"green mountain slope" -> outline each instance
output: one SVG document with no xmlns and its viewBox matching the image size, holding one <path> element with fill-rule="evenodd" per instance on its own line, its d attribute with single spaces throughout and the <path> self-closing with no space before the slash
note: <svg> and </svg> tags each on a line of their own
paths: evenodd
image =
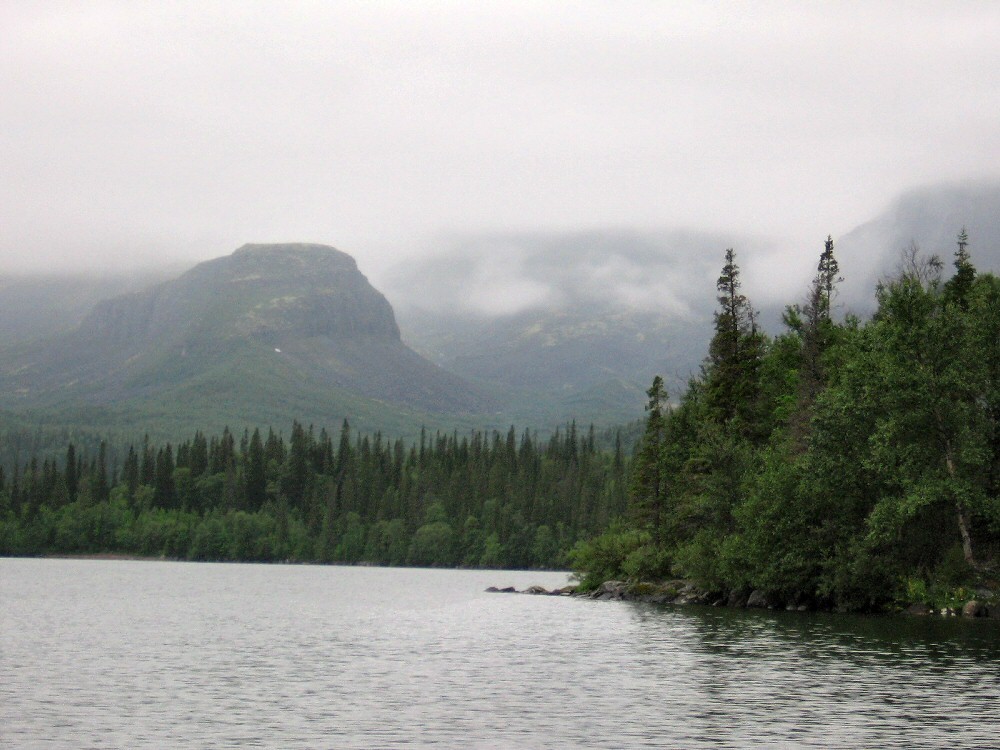
<svg viewBox="0 0 1000 750">
<path fill-rule="evenodd" d="M 183 425 L 185 430 L 264 424 L 284 425 L 295 419 L 334 426 L 346 417 L 362 428 L 410 435 L 422 424 L 464 424 L 471 415 L 489 411 L 494 404 L 487 395 L 422 358 L 402 343 L 391 306 L 358 270 L 353 258 L 332 248 L 318 245 L 247 245 L 230 256 L 203 263 L 173 281 L 98 304 L 75 331 L 41 341 L 9 347 L 0 353 L 0 409 L 62 414 L 70 421 L 84 412 L 111 426 L 126 424 Z"/>
</svg>

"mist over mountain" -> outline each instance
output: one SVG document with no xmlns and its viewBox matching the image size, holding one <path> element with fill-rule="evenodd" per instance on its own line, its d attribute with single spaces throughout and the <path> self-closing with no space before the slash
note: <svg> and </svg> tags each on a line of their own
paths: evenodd
<svg viewBox="0 0 1000 750">
<path fill-rule="evenodd" d="M 40 275 L 17 274 L 0 276 L 0 346 L 39 338 L 75 329 L 97 303 L 112 297 L 144 289 L 178 274 L 184 269 L 169 269 L 162 268 L 121 273 L 111 272 L 86 274 L 57 272 Z"/>
<path fill-rule="evenodd" d="M 492 235 L 460 241 L 447 251 L 418 264 L 408 263 L 384 284 L 396 304 L 404 339 L 443 367 L 503 393 L 540 414 L 573 415 L 582 420 L 620 422 L 641 417 L 645 390 L 655 374 L 664 376 L 670 393 L 679 394 L 691 377 L 698 374 L 712 330 L 718 274 L 726 247 L 739 247 L 741 261 L 774 253 L 774 247 L 760 238 L 688 230 L 651 233 L 620 231 Z M 410 276 L 427 280 L 418 285 L 405 283 Z"/>
<path fill-rule="evenodd" d="M 155 418 L 158 413 L 185 417 L 190 424 L 283 424 L 293 418 L 336 426 L 345 416 L 372 429 L 406 426 L 412 430 L 430 415 L 487 411 L 493 405 L 491 398 L 420 357 L 401 342 L 391 305 L 368 282 L 349 255 L 322 245 L 246 245 L 231 255 L 198 265 L 178 278 L 135 293 L 99 302 L 74 332 L 5 349 L 0 367 L 0 405 L 8 409 L 103 407 Z"/>
<path fill-rule="evenodd" d="M 698 231 L 640 232 L 625 230 L 493 234 L 461 238 L 442 251 L 395 268 L 382 282 L 398 311 L 450 312 L 493 319 L 538 310 L 574 311 L 585 305 L 592 311 L 643 310 L 686 320 L 697 319 L 713 306 L 711 292 L 707 304 L 700 292 L 708 284 L 714 289 L 718 260 L 725 248 L 738 244 L 748 249 L 763 246 L 759 239 Z M 418 286 L 411 283 L 413 277 L 422 280 Z"/>
<path fill-rule="evenodd" d="M 743 290 L 757 309 L 762 326 L 774 335 L 782 331 L 781 316 L 786 305 L 803 302 L 827 233 L 833 234 L 843 279 L 836 305 L 841 314 L 871 312 L 877 280 L 897 267 L 902 251 L 913 244 L 950 262 L 956 236 L 964 225 L 969 231 L 974 262 L 984 269 L 1000 269 L 1000 184 L 933 187 L 908 192 L 875 218 L 840 236 L 819 227 L 814 246 L 789 251 L 776 242 L 754 237 L 690 231 L 643 233 L 625 231 L 488 235 L 464 238 L 433 257 L 399 267 L 384 285 L 397 308 L 404 339 L 443 367 L 484 384 L 517 392 L 530 403 L 546 402 L 555 413 L 572 402 L 581 405 L 593 389 L 602 389 L 605 409 L 619 408 L 622 417 L 641 413 L 642 391 L 655 373 L 663 375 L 672 394 L 680 392 L 689 376 L 697 373 L 707 350 L 716 305 L 715 287 L 726 247 L 734 247 L 743 272 Z"/>
<path fill-rule="evenodd" d="M 422 425 L 504 426 L 510 422 L 544 428 L 569 420 L 608 426 L 641 417 L 645 389 L 655 373 L 664 376 L 674 396 L 699 369 L 711 337 L 718 274 L 726 247 L 736 248 L 746 292 L 767 331 L 780 334 L 783 307 L 803 300 L 826 234 L 819 231 L 815 245 L 790 252 L 778 243 L 756 237 L 692 231 L 648 232 L 612 231 L 495 233 L 461 238 L 433 255 L 407 258 L 380 279 L 385 296 L 370 285 L 351 256 L 321 245 L 248 245 L 229 256 L 202 263 L 174 279 L 139 289 L 157 275 L 5 278 L 0 285 L 0 409 L 58 411 L 99 407 L 139 425 L 146 418 L 204 423 L 284 423 L 296 417 L 334 425 L 345 416 L 374 429 L 413 431 Z M 1000 270 L 1000 183 L 968 186 L 937 186 L 908 192 L 872 219 L 834 239 L 843 281 L 835 304 L 839 314 L 870 312 L 878 278 L 892 272 L 911 243 L 949 263 L 960 228 L 967 227 L 974 264 L 984 270 Z"/>
<path fill-rule="evenodd" d="M 964 226 L 968 233 L 973 263 L 982 270 L 1000 271 L 1000 183 L 980 183 L 971 185 L 939 185 L 912 190 L 899 197 L 886 210 L 835 240 L 844 280 L 839 297 L 845 306 L 865 313 L 874 309 L 873 295 L 878 279 L 896 270 L 903 252 L 914 244 L 924 253 L 938 255 L 946 265 L 949 273 L 957 236 Z"/>
</svg>

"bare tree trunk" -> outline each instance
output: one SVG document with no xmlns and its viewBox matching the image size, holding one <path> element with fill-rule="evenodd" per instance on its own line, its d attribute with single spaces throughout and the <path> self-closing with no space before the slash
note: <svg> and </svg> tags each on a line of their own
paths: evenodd
<svg viewBox="0 0 1000 750">
<path fill-rule="evenodd" d="M 978 572 L 982 572 L 983 566 L 977 562 L 974 556 L 970 527 L 971 526 L 967 512 L 960 500 L 956 500 L 957 519 L 962 541 L 963 551 L 965 560 L 972 568 Z"/>
<path fill-rule="evenodd" d="M 983 567 L 975 558 L 971 534 L 971 523 L 968 512 L 961 499 L 957 498 L 955 502 L 959 529 L 962 540 L 964 558 L 971 568 L 978 572 L 983 572 Z M 950 444 L 946 444 L 946 454 L 945 458 L 948 474 L 951 479 L 955 479 L 955 467 Z"/>
</svg>

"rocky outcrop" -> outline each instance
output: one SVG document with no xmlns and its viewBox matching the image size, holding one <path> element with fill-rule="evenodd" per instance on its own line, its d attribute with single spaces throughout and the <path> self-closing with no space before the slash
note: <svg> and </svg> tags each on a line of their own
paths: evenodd
<svg viewBox="0 0 1000 750">
<path fill-rule="evenodd" d="M 485 591 L 503 593 L 519 593 L 533 595 L 551 595 L 576 596 L 602 601 L 623 601 L 678 605 L 695 604 L 719 607 L 796 611 L 803 612 L 817 609 L 817 603 L 800 599 L 784 602 L 774 595 L 763 590 L 738 589 L 727 592 L 708 591 L 697 586 L 692 582 L 679 579 L 660 583 L 613 580 L 605 581 L 593 590 L 581 592 L 574 585 L 550 590 L 536 584 L 518 592 L 514 587 L 499 588 L 492 586 Z M 944 609 L 939 612 L 943 615 L 961 615 L 971 618 L 1000 618 L 1000 605 L 994 605 L 991 597 L 988 602 L 977 600 L 968 601 L 961 609 Z M 904 614 L 925 616 L 937 613 L 935 609 L 924 603 L 914 603 L 902 610 Z"/>
<path fill-rule="evenodd" d="M 751 592 L 745 604 L 746 608 L 774 609 L 778 606 L 778 602 L 773 597 L 763 590 L 758 589 Z"/>
<path fill-rule="evenodd" d="M 735 608 L 746 608 L 749 598 L 751 592 L 745 589 L 734 589 L 729 595 L 726 603 L 728 607 Z"/>
<path fill-rule="evenodd" d="M 290 337 L 328 337 L 337 341 L 363 338 L 399 342 L 400 334 L 392 308 L 384 296 L 369 284 L 352 257 L 329 246 L 310 244 L 279 244 L 271 245 L 245 245 L 230 255 L 201 263 L 178 278 L 141 292 L 101 302 L 80 326 L 81 337 L 135 344 L 153 340 L 176 339 L 193 343 L 202 338 L 251 337 L 273 344 Z"/>
</svg>

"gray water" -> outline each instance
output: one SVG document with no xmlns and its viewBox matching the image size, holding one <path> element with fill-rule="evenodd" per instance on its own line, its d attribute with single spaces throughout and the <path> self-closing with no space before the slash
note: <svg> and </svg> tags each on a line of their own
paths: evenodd
<svg viewBox="0 0 1000 750">
<path fill-rule="evenodd" d="M 565 598 L 483 593 L 487 585 L 562 585 L 567 576 L 556 573 L 207 564 L 131 561 L 0 559 L 0 746 L 7 748 L 160 748 L 182 747 L 353 748 L 438 747 L 458 748 L 812 747 L 1000 747 L 1000 623 L 938 619 L 876 618 L 644 605 Z"/>
</svg>

